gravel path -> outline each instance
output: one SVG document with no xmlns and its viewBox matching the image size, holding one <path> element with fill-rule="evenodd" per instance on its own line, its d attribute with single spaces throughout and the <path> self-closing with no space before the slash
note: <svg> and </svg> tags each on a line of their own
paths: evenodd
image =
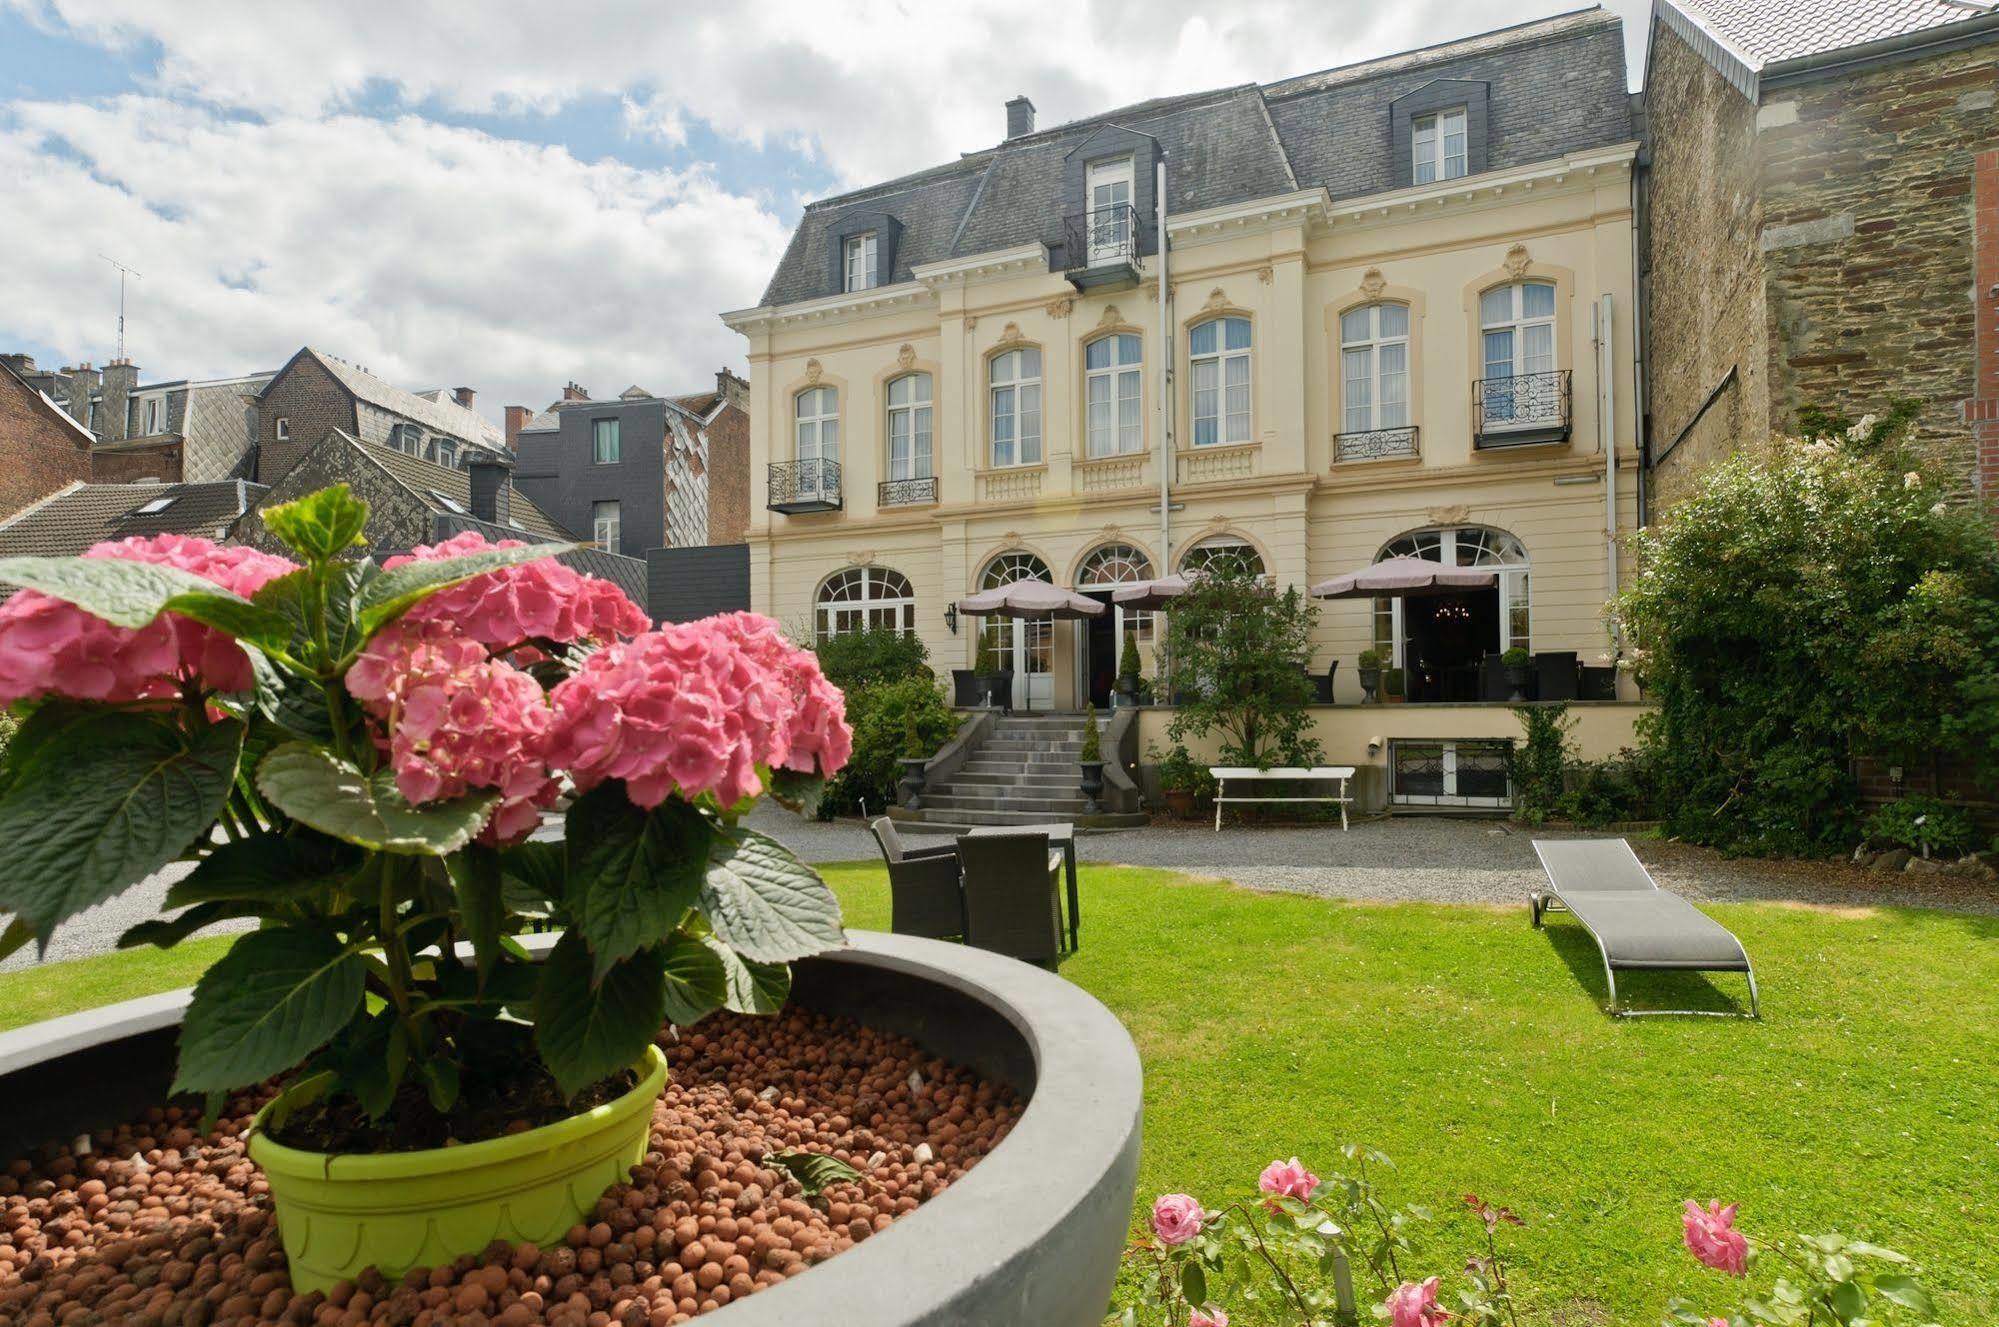
<svg viewBox="0 0 1999 1327">
<path fill-rule="evenodd" d="M 1491 820 L 1420 816 L 1356 822 L 1348 834 L 1327 828 L 1229 828 L 1218 834 L 1199 822 L 1161 824 L 1137 830 L 1084 834 L 1079 841 L 1082 861 L 1165 868 L 1232 881 L 1253 889 L 1355 899 L 1523 906 L 1527 892 L 1543 880 L 1526 831 Z M 1840 907 L 1907 906 L 1999 915 L 1999 887 L 1952 875 L 1884 874 L 1843 864 L 1728 860 L 1706 849 L 1638 839 L 1636 849 L 1662 887 L 1701 901 L 1778 901 Z M 154 914 L 170 882 L 188 869 L 177 865 L 127 893 L 64 923 L 49 950 L 52 961 L 108 951 L 127 927 Z M 878 855 L 872 837 L 859 822 L 824 824 L 806 821 L 771 804 L 754 811 L 749 822 L 813 862 L 870 860 Z M 30 966 L 32 949 L 0 962 L 0 971 Z M 214 930 L 248 928 L 245 922 Z"/>
</svg>

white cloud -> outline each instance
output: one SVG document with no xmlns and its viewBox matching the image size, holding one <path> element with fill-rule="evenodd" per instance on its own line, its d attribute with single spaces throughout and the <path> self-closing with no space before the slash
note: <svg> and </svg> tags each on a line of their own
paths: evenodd
<svg viewBox="0 0 1999 1327">
<path fill-rule="evenodd" d="M 411 387 L 474 385 L 488 414 L 507 402 L 544 406 L 570 376 L 607 395 L 635 382 L 657 391 L 698 390 L 722 364 L 741 364 L 741 340 L 717 322 L 716 311 L 753 303 L 786 242 L 786 227 L 763 203 L 724 191 L 707 171 L 676 173 L 578 161 L 563 149 L 520 144 L 407 116 L 389 122 L 350 115 L 258 121 L 135 94 L 100 104 L 17 103 L 0 135 L 0 232 L 10 236 L 9 262 L 0 267 L 0 319 L 14 338 L 63 347 L 104 346 L 111 326 L 105 252 L 145 273 L 132 289 L 130 354 L 152 372 L 205 375 L 274 367 L 301 343 L 314 343 Z"/>
</svg>

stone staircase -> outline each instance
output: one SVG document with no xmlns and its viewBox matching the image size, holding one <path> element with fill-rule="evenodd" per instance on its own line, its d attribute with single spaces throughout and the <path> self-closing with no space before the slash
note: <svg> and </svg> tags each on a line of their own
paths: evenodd
<svg viewBox="0 0 1999 1327">
<path fill-rule="evenodd" d="M 1084 721 L 1080 715 L 1019 715 L 997 718 L 994 729 L 947 782 L 924 791 L 922 811 L 899 813 L 897 817 L 915 822 L 965 826 L 1073 822 L 1084 816 L 1085 800 L 1080 789 L 1079 759 Z"/>
</svg>

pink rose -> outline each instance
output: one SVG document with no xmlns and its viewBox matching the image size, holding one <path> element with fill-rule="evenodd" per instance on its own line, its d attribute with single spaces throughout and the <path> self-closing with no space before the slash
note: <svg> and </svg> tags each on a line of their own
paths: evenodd
<svg viewBox="0 0 1999 1327">
<path fill-rule="evenodd" d="M 1259 1178 L 1259 1191 L 1274 1196 L 1288 1196 L 1308 1203 L 1319 1182 L 1318 1177 L 1305 1168 L 1295 1156 L 1287 1162 L 1273 1161 L 1264 1169 Z"/>
<path fill-rule="evenodd" d="M 1695 1257 L 1708 1267 L 1735 1276 L 1746 1276 L 1747 1238 L 1733 1227 L 1738 1205 L 1730 1204 L 1724 1207 L 1715 1199 L 1704 1210 L 1696 1201 L 1688 1200 L 1684 1204 L 1683 1227 L 1685 1244 Z"/>
<path fill-rule="evenodd" d="M 1198 1236 L 1202 1229 L 1207 1215 L 1198 1202 L 1189 1195 L 1174 1193 L 1160 1196 L 1155 1202 L 1151 1218 L 1152 1229 L 1162 1244 L 1170 1247 L 1184 1244 Z"/>
<path fill-rule="evenodd" d="M 1433 1276 L 1419 1284 L 1405 1282 L 1389 1295 L 1385 1303 L 1392 1327 L 1432 1327 L 1452 1316 L 1436 1302 L 1440 1278 Z"/>
<path fill-rule="evenodd" d="M 1228 1327 L 1229 1315 L 1221 1309 L 1211 1306 L 1206 1306 L 1191 1310 L 1187 1327 Z"/>
</svg>

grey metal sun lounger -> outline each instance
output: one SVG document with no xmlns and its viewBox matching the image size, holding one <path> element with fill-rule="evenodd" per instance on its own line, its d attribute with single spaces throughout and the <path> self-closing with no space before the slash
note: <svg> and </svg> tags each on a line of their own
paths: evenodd
<svg viewBox="0 0 1999 1327">
<path fill-rule="evenodd" d="M 1657 1014 L 1738 1016 L 1726 1010 L 1619 1010 L 1615 974 L 1617 970 L 1741 971 L 1747 976 L 1751 1018 L 1761 1017 L 1754 972 L 1745 950 L 1733 934 L 1680 897 L 1658 888 L 1625 839 L 1534 840 L 1533 846 L 1550 882 L 1548 892 L 1534 891 L 1529 896 L 1533 925 L 1540 929 L 1544 913 L 1553 907 L 1571 912 L 1597 943 L 1604 963 L 1608 988 L 1608 1011 L 1614 1016 Z"/>
</svg>

